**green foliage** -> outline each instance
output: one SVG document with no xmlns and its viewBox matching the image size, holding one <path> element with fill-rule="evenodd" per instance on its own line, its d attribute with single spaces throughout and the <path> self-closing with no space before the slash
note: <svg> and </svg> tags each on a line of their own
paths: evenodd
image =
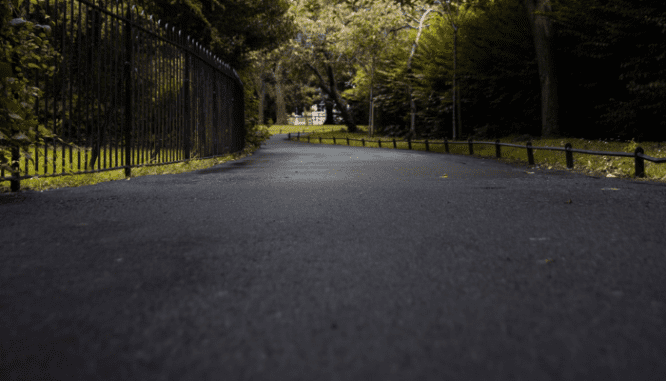
<svg viewBox="0 0 666 381">
<path fill-rule="evenodd" d="M 498 0 L 493 2 L 479 2 L 457 23 L 458 29 L 457 82 L 460 90 L 463 125 L 463 136 L 469 136 L 480 132 L 481 127 L 490 126 L 484 130 L 487 135 L 499 136 L 514 133 L 533 133 L 532 128 L 539 126 L 539 81 L 531 34 L 525 11 L 520 0 Z M 419 105 L 419 119 L 427 125 L 446 127 L 445 133 L 450 136 L 450 122 L 452 109 L 451 90 L 453 71 L 453 29 L 449 20 L 443 17 L 435 17 L 431 22 L 431 27 L 425 31 L 413 67 L 417 82 L 414 93 Z"/>
<path fill-rule="evenodd" d="M 215 55 L 238 71 L 251 64 L 250 52 L 266 49 L 274 49 L 292 37 L 295 32 L 293 19 L 287 15 L 289 0 L 215 0 L 202 2 L 194 0 L 164 1 L 148 0 L 136 0 L 150 14 L 159 15 L 163 24 L 175 25 L 182 30 L 184 34 L 198 41 Z"/>
<path fill-rule="evenodd" d="M 569 110 L 563 123 L 581 130 L 588 136 L 606 136 L 615 138 L 666 139 L 666 66 L 663 61 L 666 56 L 666 3 L 662 1 L 632 0 L 555 0 L 553 4 L 553 11 L 547 14 L 558 28 L 557 51 L 561 93 L 568 95 L 561 98 L 561 108 Z"/>
<path fill-rule="evenodd" d="M 21 151 L 29 157 L 26 149 L 41 137 L 50 136 L 51 132 L 39 123 L 34 107 L 35 99 L 43 94 L 36 84 L 37 77 L 52 77 L 56 68 L 52 63 L 59 57 L 49 42 L 52 25 L 42 25 L 33 20 L 26 20 L 25 12 L 21 9 L 23 0 L 14 0 L 0 4 L 0 166 L 10 170 L 13 151 Z M 33 5 L 39 6 L 42 1 L 30 0 Z M 48 16 L 42 14 L 42 18 L 48 21 Z"/>
<path fill-rule="evenodd" d="M 270 138 L 271 134 L 268 128 L 264 125 L 255 124 L 248 127 L 245 139 L 246 146 L 251 147 L 258 147 L 264 142 Z"/>
</svg>

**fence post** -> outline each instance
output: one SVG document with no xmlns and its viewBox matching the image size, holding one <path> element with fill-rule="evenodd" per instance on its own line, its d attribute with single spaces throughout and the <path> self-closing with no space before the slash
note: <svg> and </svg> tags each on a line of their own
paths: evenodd
<svg viewBox="0 0 666 381">
<path fill-rule="evenodd" d="M 291 133 L 288 133 L 288 140 L 291 140 Z"/>
<path fill-rule="evenodd" d="M 297 132 L 297 141 L 300 141 L 300 132 Z"/>
<path fill-rule="evenodd" d="M 310 143 L 310 137 L 308 134 L 307 138 L 307 142 Z"/>
<path fill-rule="evenodd" d="M 322 139 L 320 136 L 319 138 L 319 142 L 321 145 L 322 141 Z"/>
<path fill-rule="evenodd" d="M 429 151 L 429 146 L 428 139 L 426 139 L 425 142 L 426 151 Z"/>
<path fill-rule="evenodd" d="M 190 99 L 190 53 L 186 51 L 185 56 L 185 68 L 183 89 L 184 91 L 183 97 L 184 109 L 184 130 L 183 134 L 184 144 L 184 159 L 188 161 L 191 157 L 191 113 L 190 106 L 191 108 Z M 187 40 L 189 43 L 189 36 Z"/>
<path fill-rule="evenodd" d="M 499 145 L 500 141 L 498 140 L 496 140 L 495 144 L 496 152 L 496 156 L 497 158 L 501 158 L 501 146 Z"/>
<path fill-rule="evenodd" d="M 365 141 L 363 137 L 362 140 L 363 147 L 365 147 Z"/>
<path fill-rule="evenodd" d="M 348 137 L 346 137 L 346 140 L 349 147 L 350 143 L 350 142 Z"/>
<path fill-rule="evenodd" d="M 535 165 L 534 160 L 532 146 L 531 142 L 527 142 L 526 145 L 528 160 L 529 165 Z"/>
<path fill-rule="evenodd" d="M 644 150 L 640 147 L 637 147 L 634 152 L 635 158 L 635 177 L 645 177 L 644 160 L 643 158 L 638 156 L 640 154 L 644 154 Z"/>
<path fill-rule="evenodd" d="M 449 148 L 448 141 L 446 138 L 444 139 L 445 151 L 447 153 L 449 153 Z"/>
<path fill-rule="evenodd" d="M 573 167 L 573 155 L 571 151 L 572 146 L 570 143 L 566 143 L 565 145 L 566 163 L 568 169 L 572 169 Z"/>
<path fill-rule="evenodd" d="M 381 147 L 381 140 L 378 140 L 378 145 L 380 149 Z"/>
<path fill-rule="evenodd" d="M 11 176 L 18 179 L 10 181 L 10 188 L 11 192 L 18 192 L 20 189 L 20 181 L 17 177 L 20 177 L 20 166 L 19 168 L 20 153 L 19 148 L 13 147 L 11 150 L 12 163 L 11 164 Z M 26 172 L 27 174 L 27 167 Z"/>
<path fill-rule="evenodd" d="M 133 112 L 132 95 L 133 91 L 132 87 L 133 83 L 132 74 L 134 68 L 133 55 L 132 16 L 132 10 L 134 6 L 128 8 L 126 16 L 127 21 L 124 26 L 125 44 L 125 50 L 126 58 L 124 70 L 125 78 L 125 102 L 124 119 L 125 167 L 125 177 L 131 177 L 131 160 L 132 154 L 131 150 L 132 136 Z"/>
<path fill-rule="evenodd" d="M 397 149 L 397 146 L 395 138 L 393 138 L 393 144 L 395 149 Z"/>
<path fill-rule="evenodd" d="M 473 144 L 471 139 L 468 139 L 469 154 L 472 155 L 474 154 L 473 148 Z"/>
<path fill-rule="evenodd" d="M 333 137 L 333 142 L 335 146 L 336 143 L 336 137 Z"/>
<path fill-rule="evenodd" d="M 412 150 L 412 146 L 411 137 L 412 136 L 408 137 L 408 149 L 411 150 Z"/>
</svg>

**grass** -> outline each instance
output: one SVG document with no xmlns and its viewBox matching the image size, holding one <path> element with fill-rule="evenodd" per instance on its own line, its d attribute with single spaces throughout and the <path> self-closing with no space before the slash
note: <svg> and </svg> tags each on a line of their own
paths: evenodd
<svg viewBox="0 0 666 381">
<path fill-rule="evenodd" d="M 33 169 L 33 178 L 21 180 L 20 185 L 22 190 L 29 190 L 40 191 L 52 189 L 90 185 L 110 181 L 127 180 L 124 174 L 124 169 L 106 171 L 95 173 L 77 174 L 49 177 L 39 177 L 39 174 L 35 174 Z M 187 161 L 171 164 L 149 166 L 132 168 L 132 177 L 137 177 L 151 175 L 175 174 L 205 169 L 226 162 L 242 158 L 250 155 L 259 147 L 249 147 L 240 152 L 208 159 L 192 159 Z M 10 192 L 10 181 L 0 181 L 0 193 Z M 69 162 L 69 155 L 65 155 L 65 165 L 67 169 L 71 165 L 77 169 L 77 156 L 74 154 L 74 164 Z M 62 169 L 62 161 L 60 156 L 57 156 L 56 163 L 56 168 L 59 173 Z M 50 160 L 50 167 L 52 170 L 52 161 Z M 44 170 L 40 168 L 42 174 Z"/>
<path fill-rule="evenodd" d="M 658 157 L 666 157 L 666 143 L 658 142 L 627 142 L 577 139 L 573 138 L 541 139 L 535 138 L 531 140 L 533 147 L 563 147 L 568 142 L 576 149 L 613 152 L 624 152 L 633 153 L 635 148 L 640 145 L 647 156 Z M 592 155 L 577 153 L 573 153 L 574 167 L 571 171 L 593 176 L 602 177 L 634 178 L 634 158 Z M 567 170 L 565 153 L 560 151 L 533 149 L 535 163 L 533 167 L 528 164 L 526 149 L 502 146 L 501 151 L 502 158 L 496 160 L 525 167 L 560 170 Z M 392 138 L 383 136 L 368 137 L 367 126 L 359 126 L 361 132 L 355 133 L 348 133 L 339 126 L 336 131 L 314 132 L 309 134 L 311 143 L 319 144 L 318 138 L 322 137 L 322 144 L 333 144 L 331 138 L 336 137 L 336 144 L 347 145 L 346 138 L 353 139 L 365 139 L 365 147 L 379 147 L 378 139 L 382 141 L 381 147 L 393 149 Z M 653 163 L 645 160 L 645 179 L 635 178 L 643 180 L 666 182 L 666 164 Z M 474 156 L 495 158 L 495 145 L 474 144 Z M 459 140 L 460 144 L 449 144 L 450 154 L 470 155 L 467 142 Z M 499 139 L 503 143 L 525 145 L 527 140 L 519 140 L 517 134 Z M 433 144 L 444 140 L 429 140 L 431 152 L 445 153 L 444 144 Z M 426 151 L 425 144 L 412 142 L 412 150 Z M 408 149 L 408 143 L 397 141 L 397 149 Z M 362 141 L 349 141 L 350 146 L 363 146 Z M 305 141 L 307 137 L 301 137 L 300 141 Z M 482 141 L 495 141 L 492 139 L 485 139 Z M 421 141 L 425 139 L 413 139 Z"/>
<path fill-rule="evenodd" d="M 22 174 L 26 174 L 34 177 L 20 181 L 21 190 L 31 190 L 40 191 L 52 189 L 90 185 L 110 181 L 127 180 L 123 169 L 92 173 L 64 175 L 60 176 L 44 177 L 50 173 L 62 173 L 64 169 L 72 172 L 85 170 L 85 163 L 90 159 L 90 149 L 73 149 L 71 155 L 67 149 L 63 159 L 62 152 L 59 148 L 55 154 L 55 171 L 53 170 L 54 158 L 53 150 L 49 149 L 47 158 L 48 174 L 44 169 L 44 150 L 41 148 L 36 151 L 40 161 L 39 168 L 35 168 L 34 162 L 28 161 L 27 165 L 23 157 L 19 162 Z M 243 152 L 210 159 L 194 159 L 179 163 L 132 168 L 132 177 L 181 173 L 205 169 L 226 162 L 239 159 L 252 154 L 258 147 L 246 148 Z M 282 133 L 309 132 L 342 128 L 345 126 L 308 126 L 274 125 L 269 128 L 271 135 Z M 115 156 L 115 149 L 104 150 L 98 160 L 105 160 L 100 158 L 106 156 L 106 163 L 116 163 Z M 135 160 L 140 161 L 147 161 L 150 156 L 150 151 L 136 153 Z M 0 193 L 10 192 L 10 181 L 0 181 Z M 162 149 L 162 155 L 169 157 L 175 157 L 174 153 Z M 31 149 L 31 154 L 35 157 L 35 150 Z M 122 156 L 122 152 L 118 152 L 118 156 Z"/>
<path fill-rule="evenodd" d="M 307 126 L 273 125 L 268 128 L 271 135 L 293 133 L 308 133 L 312 143 L 318 143 L 318 138 L 329 139 L 335 137 L 338 144 L 347 145 L 346 139 L 366 139 L 365 147 L 378 147 L 377 140 L 382 139 L 382 148 L 393 149 L 392 138 L 382 136 L 368 137 L 367 126 L 359 126 L 360 133 L 346 133 L 346 126 Z M 40 191 L 51 189 L 89 185 L 110 181 L 126 180 L 123 169 L 96 173 L 47 177 L 38 177 L 44 173 L 42 168 L 37 174 L 33 167 L 30 173 L 35 177 L 21 181 L 21 189 Z M 638 144 L 645 150 L 645 154 L 654 157 L 665 157 L 666 144 L 659 142 L 609 142 L 567 138 L 565 139 L 532 139 L 532 146 L 563 147 L 567 142 L 572 144 L 573 148 L 600 151 L 633 152 Z M 632 178 L 634 174 L 634 159 L 574 153 L 574 171 L 594 176 Z M 132 168 L 132 177 L 181 173 L 205 169 L 226 162 L 239 159 L 252 154 L 258 147 L 246 148 L 243 152 L 210 159 L 194 159 L 180 163 Z M 566 170 L 565 152 L 534 149 L 535 168 Z M 525 148 L 502 147 L 502 162 L 529 167 Z M 661 165 L 645 161 L 646 180 L 666 182 L 666 164 Z M 474 144 L 474 156 L 495 158 L 495 147 L 491 145 Z M 451 154 L 468 155 L 468 144 L 449 144 Z M 524 145 L 527 141 L 514 141 L 517 136 L 509 136 L 498 140 L 504 143 Z M 69 154 L 65 155 L 65 166 L 78 168 L 78 156 L 75 152 L 73 156 L 73 163 L 69 163 Z M 430 144 L 430 151 L 445 153 L 444 144 Z M 425 151 L 425 144 L 412 142 L 412 150 Z M 9 192 L 9 181 L 0 182 L 0 192 Z M 62 158 L 58 155 L 56 159 L 56 172 L 62 171 Z M 397 149 L 408 149 L 408 142 L 397 142 Z M 350 141 L 350 146 L 362 146 L 362 141 Z M 333 144 L 333 140 L 323 140 L 322 144 Z M 49 163 L 51 172 L 53 163 L 51 157 Z M 443 142 L 442 140 L 434 140 L 430 143 Z M 300 137 L 303 142 L 307 137 Z"/>
<path fill-rule="evenodd" d="M 315 125 L 305 126 L 283 125 L 273 125 L 267 128 L 272 135 L 279 134 L 285 134 L 292 133 L 294 134 L 298 132 L 305 133 L 328 131 L 332 130 L 337 131 L 341 129 L 346 129 L 346 127 L 342 125 L 333 125 L 319 126 Z"/>
</svg>

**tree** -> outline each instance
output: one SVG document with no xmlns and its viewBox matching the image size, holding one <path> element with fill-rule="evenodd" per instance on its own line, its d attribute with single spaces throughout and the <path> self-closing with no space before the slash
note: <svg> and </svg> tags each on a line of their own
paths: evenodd
<svg viewBox="0 0 666 381">
<path fill-rule="evenodd" d="M 417 30 L 417 34 L 412 46 L 406 67 L 406 71 L 409 83 L 407 93 L 408 91 L 411 116 L 410 132 L 412 136 L 415 134 L 416 105 L 412 91 L 412 86 L 411 79 L 412 75 L 411 71 L 412 61 L 417 49 L 423 30 L 426 26 L 424 24 L 427 19 L 429 14 L 435 10 L 432 6 L 426 7 L 420 6 L 421 14 L 419 18 L 416 18 L 405 12 L 405 16 L 412 21 L 414 22 L 419 26 L 408 25 Z M 455 68 L 454 70 L 454 89 L 455 87 Z M 455 94 L 454 96 L 454 104 L 455 102 Z M 455 133 L 454 138 L 455 140 Z"/>
<path fill-rule="evenodd" d="M 567 131 L 593 137 L 618 138 L 628 140 L 632 138 L 662 140 L 666 139 L 666 81 L 666 69 L 663 63 L 666 50 L 666 3 L 642 0 L 592 0 L 583 2 L 568 0 L 556 0 L 547 14 L 557 29 L 555 49 L 558 57 L 559 88 L 566 97 L 561 97 L 563 126 L 587 126 L 583 131 Z"/>
<path fill-rule="evenodd" d="M 453 32 L 453 65 L 452 98 L 452 121 L 453 139 L 460 135 L 462 130 L 462 120 L 460 106 L 460 95 L 459 86 L 457 86 L 458 68 L 457 69 L 458 51 L 458 33 L 461 24 L 474 4 L 474 0 L 447 0 L 445 1 L 435 1 L 441 5 L 443 9 L 442 13 L 451 25 Z"/>
<path fill-rule="evenodd" d="M 308 69 L 316 78 L 318 87 L 331 99 L 339 111 L 349 132 L 357 132 L 357 127 L 347 102 L 341 95 L 339 88 L 340 83 L 350 84 L 345 79 L 352 77 L 353 71 L 350 57 L 346 56 L 343 49 L 345 30 L 353 20 L 353 14 L 356 10 L 342 3 L 337 4 L 321 0 L 294 0 L 290 9 L 290 15 L 292 15 L 299 30 L 296 38 L 292 40 L 290 47 L 293 59 L 291 63 L 293 67 L 298 66 Z"/>
<path fill-rule="evenodd" d="M 20 0 L 13 0 L 0 4 L 0 83 L 0 168 L 9 170 L 18 175 L 18 162 L 21 153 L 31 159 L 27 149 L 32 144 L 38 142 L 46 136 L 52 136 L 52 132 L 41 123 L 33 107 L 35 100 L 41 96 L 42 92 L 36 85 L 39 78 L 51 78 L 55 70 L 54 62 L 59 56 L 50 42 L 52 26 L 41 8 L 29 18 Z M 11 191 L 18 191 L 18 182 L 12 182 Z"/>
<path fill-rule="evenodd" d="M 174 1 L 136 0 L 150 14 L 154 14 L 163 22 L 178 26 L 185 33 L 209 48 L 212 53 L 238 71 L 251 63 L 249 52 L 276 48 L 293 37 L 295 31 L 293 21 L 287 14 L 290 3 L 286 0 L 184 0 Z"/>
<path fill-rule="evenodd" d="M 553 46 L 554 32 L 551 20 L 543 13 L 551 11 L 551 7 L 550 0 L 523 0 L 528 16 L 532 30 L 535 51 L 538 64 L 541 89 L 541 110 L 542 128 L 541 135 L 547 137 L 559 134 L 559 110 L 558 83 Z"/>
<path fill-rule="evenodd" d="M 374 98 L 373 94 L 375 70 L 378 58 L 390 45 L 397 42 L 394 34 L 405 27 L 399 7 L 392 1 L 387 0 L 348 3 L 349 7 L 354 7 L 359 10 L 352 13 L 347 24 L 340 37 L 344 42 L 342 50 L 346 56 L 351 57 L 353 62 L 371 76 L 368 84 L 369 92 L 368 100 L 369 106 L 369 133 L 372 137 L 374 130 Z M 352 80 L 357 86 L 361 84 L 356 79 Z"/>
</svg>

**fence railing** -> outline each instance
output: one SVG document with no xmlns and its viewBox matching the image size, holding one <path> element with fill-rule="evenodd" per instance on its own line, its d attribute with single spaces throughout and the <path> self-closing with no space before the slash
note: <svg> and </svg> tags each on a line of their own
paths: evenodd
<svg viewBox="0 0 666 381">
<path fill-rule="evenodd" d="M 644 161 L 647 160 L 654 163 L 666 163 L 666 158 L 655 158 L 644 154 L 644 150 L 640 146 L 635 149 L 634 153 L 597 151 L 574 149 L 570 143 L 566 143 L 564 147 L 548 147 L 532 146 L 531 142 L 527 142 L 525 146 L 515 144 L 495 142 L 486 142 L 469 140 L 465 142 L 444 140 L 443 142 L 433 142 L 426 139 L 424 141 L 398 140 L 394 139 L 382 142 L 393 144 L 393 148 L 397 148 L 397 142 L 408 142 L 408 149 L 412 150 L 412 144 L 423 144 L 428 152 L 431 145 L 444 145 L 446 153 L 450 153 L 449 146 L 451 144 L 468 145 L 469 154 L 474 155 L 473 144 L 494 145 L 497 158 L 501 158 L 501 147 L 504 146 L 520 148 L 525 148 L 528 162 L 531 166 L 535 164 L 533 150 L 538 149 L 543 150 L 564 151 L 566 156 L 566 164 L 568 169 L 574 169 L 573 153 L 579 153 L 593 155 L 624 157 L 629 157 L 634 158 L 635 164 L 635 177 L 645 177 L 645 170 Z M 334 138 L 326 138 L 318 137 L 320 143 L 324 140 L 333 140 L 333 144 L 337 144 L 336 139 L 346 140 L 348 146 L 351 141 L 360 141 L 364 147 L 367 139 Z M 382 139 L 370 140 L 369 138 L 368 142 L 378 143 L 378 145 L 381 149 Z M 300 133 L 297 133 L 296 139 L 301 140 Z M 307 141 L 310 144 L 310 136 L 306 135 Z M 288 136 L 288 140 L 292 140 L 291 133 Z"/>
<path fill-rule="evenodd" d="M 213 157 L 243 150 L 245 137 L 243 85 L 237 73 L 201 45 L 172 26 L 138 12 L 136 6 L 121 0 L 44 0 L 45 12 L 55 24 L 50 39 L 61 58 L 53 77 L 36 81 L 45 94 L 34 105 L 40 123 L 53 133 L 31 147 L 32 160 L 24 157 L 19 168 L 13 170 L 10 177 L 5 177 L 5 169 L 0 172 L 0 181 L 11 181 L 12 192 L 18 190 L 20 180 L 37 176 L 44 177 L 124 169 L 128 178 L 133 167 L 173 163 L 195 158 Z M 28 17 L 41 16 L 27 8 Z"/>
</svg>

